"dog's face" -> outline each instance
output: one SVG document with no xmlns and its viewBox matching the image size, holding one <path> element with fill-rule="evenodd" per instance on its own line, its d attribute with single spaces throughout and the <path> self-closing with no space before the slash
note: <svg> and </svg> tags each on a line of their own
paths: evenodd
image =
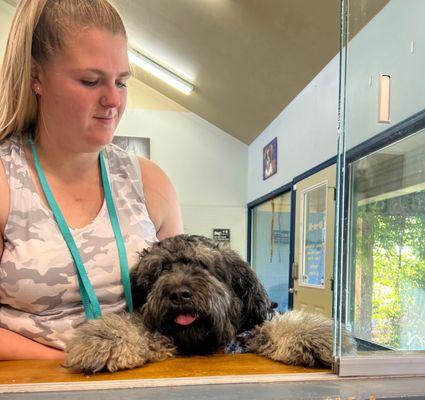
<svg viewBox="0 0 425 400">
<path fill-rule="evenodd" d="M 132 282 L 134 302 L 142 316 L 143 323 L 149 329 L 171 337 L 181 353 L 188 354 L 203 354 L 211 352 L 230 341 L 236 333 L 253 327 L 266 319 L 271 307 L 265 292 L 255 275 L 246 263 L 232 250 L 220 247 L 210 240 L 199 236 L 180 235 L 155 244 L 150 250 L 143 253 L 139 264 L 132 273 Z"/>
<path fill-rule="evenodd" d="M 182 353 L 206 353 L 211 351 L 234 336 L 239 327 L 237 317 L 241 309 L 241 303 L 228 289 L 227 284 L 222 282 L 213 272 L 196 262 L 176 262 L 163 266 L 162 272 L 152 285 L 142 308 L 143 321 L 149 329 L 156 330 L 165 335 L 173 337 L 175 343 Z"/>
</svg>

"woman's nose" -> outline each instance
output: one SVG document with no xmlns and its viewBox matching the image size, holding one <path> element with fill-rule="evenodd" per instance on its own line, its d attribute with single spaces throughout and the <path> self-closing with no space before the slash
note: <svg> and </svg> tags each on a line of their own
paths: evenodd
<svg viewBox="0 0 425 400">
<path fill-rule="evenodd" d="M 100 100 L 101 105 L 105 107 L 111 108 L 115 107 L 115 108 L 120 106 L 121 100 L 120 96 L 119 89 L 114 86 L 116 85 L 109 87 L 104 91 L 104 92 Z"/>
</svg>

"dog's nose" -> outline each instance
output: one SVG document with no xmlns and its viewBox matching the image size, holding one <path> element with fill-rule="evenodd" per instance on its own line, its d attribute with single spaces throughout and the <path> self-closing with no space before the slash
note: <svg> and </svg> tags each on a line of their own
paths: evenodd
<svg viewBox="0 0 425 400">
<path fill-rule="evenodd" d="M 187 302 L 191 299 L 193 295 L 191 290 L 187 287 L 186 286 L 182 286 L 180 287 L 175 288 L 170 292 L 169 297 L 170 301 L 176 304 L 183 304 Z"/>
</svg>

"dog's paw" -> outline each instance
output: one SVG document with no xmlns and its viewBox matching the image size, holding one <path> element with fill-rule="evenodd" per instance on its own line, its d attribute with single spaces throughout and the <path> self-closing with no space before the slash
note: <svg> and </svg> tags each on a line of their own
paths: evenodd
<svg viewBox="0 0 425 400">
<path fill-rule="evenodd" d="M 276 314 L 270 321 L 266 321 L 261 325 L 256 328 L 254 335 L 248 344 L 249 350 L 263 355 L 274 360 L 293 365 L 320 366 L 331 366 L 333 361 L 333 321 L 320 314 L 310 313 L 302 311 L 291 311 L 284 314 Z M 346 351 L 351 352 L 355 351 L 355 340 L 346 332 L 344 332 L 343 339 L 343 346 Z"/>
<path fill-rule="evenodd" d="M 93 373 L 103 370 L 114 371 L 133 368 L 142 365 L 150 359 L 151 354 L 147 338 L 141 335 L 139 330 L 126 315 L 121 315 L 109 314 L 100 319 L 90 320 L 76 330 L 75 336 L 71 339 L 66 348 L 67 356 L 63 366 L 72 370 Z"/>
</svg>

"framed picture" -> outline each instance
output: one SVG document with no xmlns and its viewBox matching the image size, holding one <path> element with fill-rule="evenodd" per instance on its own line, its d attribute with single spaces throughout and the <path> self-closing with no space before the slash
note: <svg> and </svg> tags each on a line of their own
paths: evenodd
<svg viewBox="0 0 425 400">
<path fill-rule="evenodd" d="M 263 180 L 266 180 L 277 172 L 277 136 L 269 143 L 263 148 Z"/>
<path fill-rule="evenodd" d="M 230 241 L 230 229 L 222 229 L 214 228 L 213 231 L 213 239 L 216 241 L 221 242 L 225 242 L 229 243 Z"/>
<path fill-rule="evenodd" d="M 112 142 L 116 145 L 124 150 L 128 153 L 134 155 L 145 158 L 150 159 L 150 138 L 140 137 L 116 136 L 115 135 Z"/>
</svg>

